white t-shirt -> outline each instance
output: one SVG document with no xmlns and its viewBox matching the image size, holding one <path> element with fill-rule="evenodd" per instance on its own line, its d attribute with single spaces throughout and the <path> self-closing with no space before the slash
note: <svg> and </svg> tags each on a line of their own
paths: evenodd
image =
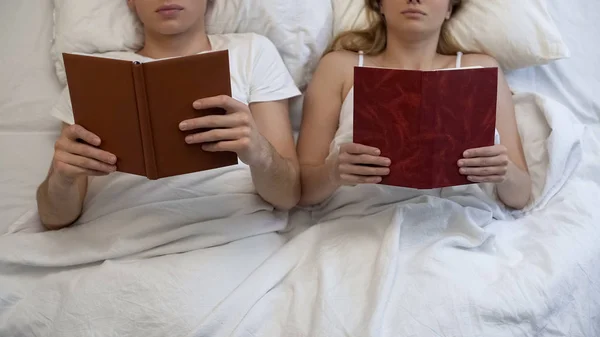
<svg viewBox="0 0 600 337">
<path fill-rule="evenodd" d="M 239 34 L 208 35 L 213 50 L 229 50 L 232 97 L 246 104 L 279 100 L 291 98 L 301 94 L 296 86 L 279 53 L 270 40 L 263 36 L 252 33 Z M 67 124 L 73 124 L 74 120 L 68 87 L 63 90 L 58 101 L 50 113 Z M 103 54 L 103 56 L 133 61 L 147 61 L 152 59 L 130 52 L 113 52 Z"/>
</svg>

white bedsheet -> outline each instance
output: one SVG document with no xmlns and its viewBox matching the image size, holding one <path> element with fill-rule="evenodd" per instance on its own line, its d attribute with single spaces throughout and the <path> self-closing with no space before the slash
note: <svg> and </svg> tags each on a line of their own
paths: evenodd
<svg viewBox="0 0 600 337">
<path fill-rule="evenodd" d="M 106 186 L 101 177 L 92 184 L 89 208 L 78 226 L 66 231 L 27 233 L 38 224 L 35 216 L 13 229 L 22 233 L 0 238 L 0 335 L 67 335 L 284 336 L 517 336 L 557 334 L 572 336 L 594 336 L 599 332 L 600 297 L 598 291 L 600 248 L 598 244 L 600 213 L 592 196 L 600 192 L 600 178 L 595 173 L 600 151 L 598 128 L 585 128 L 570 121 L 560 105 L 546 99 L 545 111 L 533 109 L 518 112 L 547 120 L 552 131 L 548 143 L 550 168 L 545 189 L 532 211 L 515 221 L 477 186 L 444 189 L 439 195 L 369 185 L 339 192 L 334 200 L 313 212 L 313 220 L 319 223 L 285 243 L 285 236 L 271 233 L 284 225 L 252 191 L 247 172 L 237 167 L 199 175 L 195 186 L 183 178 L 164 183 L 147 184 L 125 174 Z M 114 195 L 119 184 L 128 184 L 127 193 Z"/>
</svg>

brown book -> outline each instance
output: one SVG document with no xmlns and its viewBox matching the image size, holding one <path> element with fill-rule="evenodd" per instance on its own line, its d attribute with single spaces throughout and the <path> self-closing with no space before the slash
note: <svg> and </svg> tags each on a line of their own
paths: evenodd
<svg viewBox="0 0 600 337">
<path fill-rule="evenodd" d="M 117 170 L 154 179 L 213 169 L 237 164 L 237 155 L 232 152 L 211 153 L 203 151 L 200 145 L 186 145 L 185 138 L 189 133 L 180 131 L 179 125 L 183 120 L 209 115 L 226 113 L 221 109 L 195 110 L 192 105 L 195 100 L 222 95 L 231 96 L 229 53 L 225 50 L 146 62 L 130 61 L 77 54 L 63 54 L 75 122 L 101 138 L 100 148 L 117 156 Z"/>
<path fill-rule="evenodd" d="M 498 68 L 466 68 L 426 71 L 365 67 L 356 67 L 354 75 L 354 142 L 381 149 L 382 156 L 392 159 L 391 173 L 383 179 L 381 184 L 420 189 L 429 189 L 460 185 L 473 184 L 460 174 L 457 163 L 467 149 L 490 146 L 494 145 L 497 101 Z"/>
</svg>

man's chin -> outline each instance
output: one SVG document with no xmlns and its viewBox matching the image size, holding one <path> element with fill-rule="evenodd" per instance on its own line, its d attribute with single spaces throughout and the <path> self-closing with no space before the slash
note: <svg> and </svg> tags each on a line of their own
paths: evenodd
<svg viewBox="0 0 600 337">
<path fill-rule="evenodd" d="M 157 33 L 161 35 L 167 36 L 171 36 L 178 35 L 184 33 L 188 30 L 189 30 L 189 27 L 185 27 L 179 23 L 177 22 L 167 22 L 162 24 L 154 30 Z"/>
</svg>

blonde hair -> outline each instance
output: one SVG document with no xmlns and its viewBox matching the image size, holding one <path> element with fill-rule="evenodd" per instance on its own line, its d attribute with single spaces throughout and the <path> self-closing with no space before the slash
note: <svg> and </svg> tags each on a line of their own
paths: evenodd
<svg viewBox="0 0 600 337">
<path fill-rule="evenodd" d="M 368 55 L 377 55 L 384 51 L 387 45 L 387 30 L 386 23 L 380 10 L 380 4 L 381 0 L 365 0 L 365 9 L 367 12 L 368 28 L 347 31 L 342 33 L 337 36 L 329 48 L 328 52 L 340 50 L 344 50 L 356 52 L 362 51 Z M 445 28 L 447 22 L 445 22 L 442 28 L 438 48 L 438 52 L 442 54 L 454 54 L 459 51 L 454 47 L 455 44 L 451 36 Z M 453 15 L 462 4 L 462 0 L 450 0 L 450 5 Z"/>
</svg>

